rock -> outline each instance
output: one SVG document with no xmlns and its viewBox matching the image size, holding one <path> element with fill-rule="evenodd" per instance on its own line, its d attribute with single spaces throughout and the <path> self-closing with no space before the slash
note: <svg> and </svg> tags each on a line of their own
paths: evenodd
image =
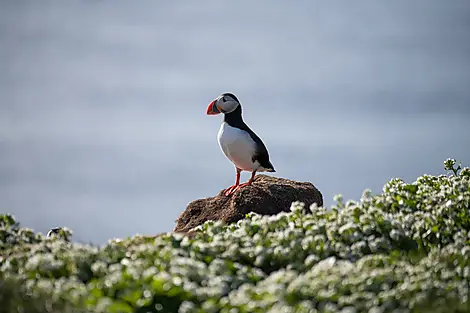
<svg viewBox="0 0 470 313">
<path fill-rule="evenodd" d="M 193 228 L 204 223 L 208 220 L 220 220 L 228 223 L 235 222 L 245 217 L 248 212 L 255 212 L 262 215 L 273 215 L 283 211 L 289 212 L 292 201 L 297 201 L 304 202 L 307 209 L 311 204 L 315 203 L 319 206 L 323 205 L 322 195 L 311 182 L 299 182 L 287 179 L 274 177 L 265 175 L 257 175 L 252 185 L 244 187 L 233 194 L 229 196 L 225 196 L 222 190 L 217 196 L 193 201 L 189 204 L 184 212 L 178 217 L 174 232 L 187 233 Z"/>
</svg>

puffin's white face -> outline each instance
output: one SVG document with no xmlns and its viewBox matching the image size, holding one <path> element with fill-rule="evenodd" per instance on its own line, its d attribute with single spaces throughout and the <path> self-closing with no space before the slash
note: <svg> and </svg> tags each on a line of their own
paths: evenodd
<svg viewBox="0 0 470 313">
<path fill-rule="evenodd" d="M 237 98 L 232 94 L 228 93 L 224 93 L 217 98 L 209 104 L 208 108 L 206 113 L 209 115 L 213 115 L 221 113 L 227 114 L 233 112 L 240 104 Z"/>
</svg>

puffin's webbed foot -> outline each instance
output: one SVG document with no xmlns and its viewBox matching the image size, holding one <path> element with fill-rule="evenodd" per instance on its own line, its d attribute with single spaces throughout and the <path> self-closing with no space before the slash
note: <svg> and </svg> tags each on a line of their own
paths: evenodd
<svg viewBox="0 0 470 313">
<path fill-rule="evenodd" d="M 231 186 L 225 190 L 224 194 L 226 195 L 224 196 L 228 196 L 239 190 L 244 187 L 251 185 L 253 181 L 256 174 L 256 171 L 253 171 L 251 177 L 247 182 L 240 184 L 239 183 L 239 173 L 237 176 L 237 182 L 235 185 Z"/>
<path fill-rule="evenodd" d="M 236 185 L 233 185 L 224 190 L 224 194 L 225 196 L 229 196 L 237 190 L 238 190 L 237 188 L 241 185 L 237 184 L 234 184 Z"/>
<path fill-rule="evenodd" d="M 244 183 L 243 183 L 239 185 L 234 188 L 233 193 L 239 190 L 244 187 L 251 185 L 251 181 L 249 181 Z"/>
</svg>

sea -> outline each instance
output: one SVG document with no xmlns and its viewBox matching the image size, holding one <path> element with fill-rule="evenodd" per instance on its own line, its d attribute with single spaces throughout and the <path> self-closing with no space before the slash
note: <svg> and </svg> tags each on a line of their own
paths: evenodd
<svg viewBox="0 0 470 313">
<path fill-rule="evenodd" d="M 22 226 L 44 233 L 53 227 L 64 226 L 73 230 L 73 237 L 76 242 L 102 244 L 113 238 L 123 238 L 136 234 L 151 235 L 172 230 L 179 215 L 191 201 L 215 195 L 235 181 L 235 168 L 225 157 L 216 142 L 222 116 L 206 116 L 207 105 L 223 92 L 233 92 L 242 104 L 245 122 L 264 140 L 277 172 L 269 175 L 313 183 L 322 193 L 326 207 L 335 206 L 334 195 L 341 194 L 345 200 L 359 201 L 365 189 L 380 193 L 384 184 L 396 176 L 412 183 L 421 174 L 444 175 L 443 161 L 452 157 L 470 167 L 470 2 L 465 0 L 365 1 L 230 1 L 119 1 L 97 0 L 69 1 L 29 1 L 1 0 L 0 5 L 0 212 L 13 214 Z M 241 180 L 247 180 L 250 173 L 244 173 Z"/>
</svg>

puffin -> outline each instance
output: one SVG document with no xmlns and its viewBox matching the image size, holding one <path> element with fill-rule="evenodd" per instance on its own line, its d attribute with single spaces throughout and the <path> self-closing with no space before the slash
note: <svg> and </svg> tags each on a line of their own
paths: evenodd
<svg viewBox="0 0 470 313">
<path fill-rule="evenodd" d="M 222 151 L 229 160 L 235 165 L 236 173 L 236 180 L 234 185 L 224 189 L 225 196 L 228 196 L 245 186 L 251 185 L 257 172 L 276 172 L 269 158 L 268 150 L 260 138 L 247 126 L 242 117 L 242 108 L 240 102 L 234 94 L 230 93 L 223 93 L 210 103 L 207 108 L 206 114 L 211 115 L 224 114 L 224 118 L 217 136 L 219 145 Z M 246 182 L 240 185 L 240 176 L 242 171 L 247 171 L 251 172 L 251 178 Z"/>
</svg>

